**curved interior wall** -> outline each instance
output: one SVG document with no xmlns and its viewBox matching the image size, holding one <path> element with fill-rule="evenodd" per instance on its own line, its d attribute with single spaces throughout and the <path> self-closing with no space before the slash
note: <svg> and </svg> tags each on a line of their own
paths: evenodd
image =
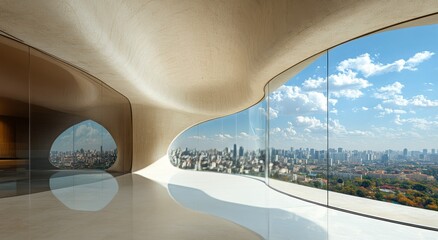
<svg viewBox="0 0 438 240">
<path fill-rule="evenodd" d="M 44 182 L 47 178 L 38 173 L 48 170 L 57 170 L 49 161 L 51 145 L 62 132 L 76 124 L 86 120 L 92 120 L 101 125 L 110 132 L 116 143 L 118 152 L 117 160 L 107 171 L 118 173 L 123 173 L 131 171 L 132 157 L 132 124 L 130 103 L 126 98 L 97 79 L 50 56 L 6 37 L 0 36 L 0 49 L 1 53 L 0 64 L 0 182 L 9 186 L 11 191 L 5 191 L 5 195 L 26 191 L 16 185 L 25 184 L 40 177 Z"/>
<path fill-rule="evenodd" d="M 173 165 L 185 169 L 252 175 L 260 178 L 271 187 L 294 197 L 340 210 L 366 215 L 375 218 L 434 230 L 438 230 L 437 218 L 438 189 L 437 176 L 438 164 L 436 140 L 436 124 L 438 100 L 434 94 L 436 82 L 436 60 L 438 32 L 438 25 L 430 25 L 384 32 L 357 39 L 317 55 L 286 71 L 270 82 L 265 89 L 265 99 L 245 111 L 197 125 L 187 130 L 175 139 L 169 149 L 169 157 Z"/>
</svg>

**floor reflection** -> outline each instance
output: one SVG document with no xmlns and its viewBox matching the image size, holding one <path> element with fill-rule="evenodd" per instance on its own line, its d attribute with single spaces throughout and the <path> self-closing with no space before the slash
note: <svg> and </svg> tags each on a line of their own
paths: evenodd
<svg viewBox="0 0 438 240">
<path fill-rule="evenodd" d="M 355 239 L 359 240 L 380 239 L 392 240 L 409 239 L 418 239 L 427 240 L 438 239 L 438 232 L 408 226 L 375 219 L 332 209 L 310 203 L 293 198 L 274 190 L 257 180 L 234 175 L 206 172 L 179 170 L 172 172 L 171 165 L 163 161 L 156 164 L 146 171 L 139 172 L 139 174 L 161 181 L 163 185 L 167 182 L 169 192 L 179 203 L 188 208 L 206 213 L 232 221 L 253 230 L 267 239 L 327 239 L 346 240 Z M 167 173 L 171 172 L 171 176 L 164 179 L 162 175 Z M 154 174 L 159 172 L 159 176 Z"/>
<path fill-rule="evenodd" d="M 208 239 L 225 239 L 248 240 L 263 239 L 259 235 L 243 227 L 220 218 L 203 214 L 184 208 L 173 200 L 165 187 L 141 176 L 130 174 L 114 177 L 102 172 L 73 173 L 64 171 L 52 174 L 48 181 L 48 185 L 53 190 L 40 192 L 34 194 L 0 198 L 0 214 L 6 217 L 0 218 L 0 239 L 64 240 L 93 239 L 99 240 L 120 239 L 179 239 L 201 240 Z"/>
<path fill-rule="evenodd" d="M 119 188 L 118 183 L 112 175 L 104 171 L 84 171 L 80 173 L 63 171 L 55 174 L 50 177 L 49 184 L 51 191 L 55 197 L 67 207 L 73 210 L 84 211 L 99 211 L 109 204 L 117 193 Z"/>
<path fill-rule="evenodd" d="M 325 230 L 313 222 L 308 220 L 293 213 L 279 209 L 273 209 L 251 206 L 218 200 L 197 189 L 172 184 L 168 184 L 168 188 L 171 195 L 177 202 L 188 208 L 223 218 L 239 224 L 256 232 L 266 239 L 274 239 L 327 240 L 327 234 Z"/>
<path fill-rule="evenodd" d="M 69 187 L 75 185 L 85 184 L 112 178 L 120 175 L 122 173 L 110 173 L 100 170 L 31 170 L 31 171 L 23 169 L 19 171 L 4 171 L 0 170 L 0 198 L 11 197 L 36 193 L 42 192 L 64 187 Z M 60 179 L 53 184 L 50 181 L 55 178 L 79 175 L 86 175 L 91 174 L 86 177 L 76 178 L 74 183 L 66 180 L 74 178 Z"/>
</svg>

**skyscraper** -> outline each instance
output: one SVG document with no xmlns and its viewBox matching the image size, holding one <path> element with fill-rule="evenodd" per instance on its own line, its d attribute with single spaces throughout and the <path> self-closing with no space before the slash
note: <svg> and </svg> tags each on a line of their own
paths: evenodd
<svg viewBox="0 0 438 240">
<path fill-rule="evenodd" d="M 234 144 L 233 149 L 233 160 L 236 161 L 237 159 L 237 146 L 238 145 Z"/>
</svg>

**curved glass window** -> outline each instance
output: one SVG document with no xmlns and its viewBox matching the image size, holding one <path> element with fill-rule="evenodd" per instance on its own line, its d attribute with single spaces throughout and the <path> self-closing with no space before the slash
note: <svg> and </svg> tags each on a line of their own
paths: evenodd
<svg viewBox="0 0 438 240">
<path fill-rule="evenodd" d="M 208 171 L 239 174 L 252 175 L 264 179 L 266 166 L 265 132 L 266 126 L 266 101 L 261 102 L 246 110 L 233 115 L 206 122 L 195 126 L 182 133 L 173 143 L 169 153 L 172 164 L 183 169 L 190 169 L 200 171 Z"/>
<path fill-rule="evenodd" d="M 62 61 L 15 40 L 0 34 L 0 172 L 0 198 L 34 193 L 49 190 L 48 179 L 58 171 L 80 174 L 85 171 L 76 169 L 105 169 L 113 174 L 120 174 L 130 172 L 132 164 L 132 135 L 131 106 L 127 98 L 94 77 Z"/>
<path fill-rule="evenodd" d="M 438 230 L 436 219 L 438 208 L 438 98 L 437 90 L 438 62 L 438 25 L 428 25 L 381 32 L 351 41 L 319 54 L 289 69 L 271 81 L 265 89 L 265 99 L 253 107 L 233 115 L 200 124 L 182 133 L 174 142 L 170 149 L 171 160 L 178 168 L 260 176 L 266 175 L 264 180 L 269 186 L 289 195 L 321 205 L 397 222 Z"/>
<path fill-rule="evenodd" d="M 87 120 L 77 124 L 67 129 L 57 137 L 52 146 L 50 152 L 50 163 L 56 167 L 62 169 L 107 169 L 113 165 L 117 158 L 117 146 L 111 134 L 101 125 L 91 120 Z"/>
</svg>

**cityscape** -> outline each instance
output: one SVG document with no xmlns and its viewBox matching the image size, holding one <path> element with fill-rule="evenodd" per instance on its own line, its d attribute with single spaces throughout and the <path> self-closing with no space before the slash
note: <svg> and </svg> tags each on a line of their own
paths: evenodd
<svg viewBox="0 0 438 240">
<path fill-rule="evenodd" d="M 410 150 L 406 149 L 399 150 L 371 151 L 347 150 L 342 148 L 323 150 L 318 150 L 311 148 L 270 149 L 270 161 L 268 167 L 265 163 L 266 150 L 245 150 L 243 146 L 238 147 L 235 143 L 231 148 L 203 150 L 174 148 L 170 153 L 170 158 L 173 165 L 182 169 L 189 169 L 197 171 L 208 171 L 232 174 L 243 174 L 264 177 L 266 167 L 271 178 L 316 188 L 324 189 L 345 194 L 398 204 L 438 211 L 438 153 L 436 149 Z"/>
<path fill-rule="evenodd" d="M 371 35 L 340 45 L 317 58 L 280 86 L 269 84 L 265 99 L 243 111 L 194 126 L 185 131 L 175 139 L 170 154 L 172 164 L 183 169 L 269 177 L 287 182 L 385 202 L 438 211 L 438 152 L 436 144 L 438 133 L 438 101 L 436 92 L 437 56 L 438 48 L 433 38 L 421 38 L 421 43 L 412 40 L 414 36 L 436 36 L 437 24 L 420 28 L 411 28 Z M 266 146 L 263 140 L 266 136 L 269 141 Z"/>
<path fill-rule="evenodd" d="M 101 145 L 100 150 L 95 149 L 93 150 L 87 150 L 81 149 L 74 151 L 50 151 L 50 162 L 56 167 L 62 169 L 106 169 L 113 165 L 117 158 L 117 149 L 110 150 L 104 151 Z"/>
</svg>

